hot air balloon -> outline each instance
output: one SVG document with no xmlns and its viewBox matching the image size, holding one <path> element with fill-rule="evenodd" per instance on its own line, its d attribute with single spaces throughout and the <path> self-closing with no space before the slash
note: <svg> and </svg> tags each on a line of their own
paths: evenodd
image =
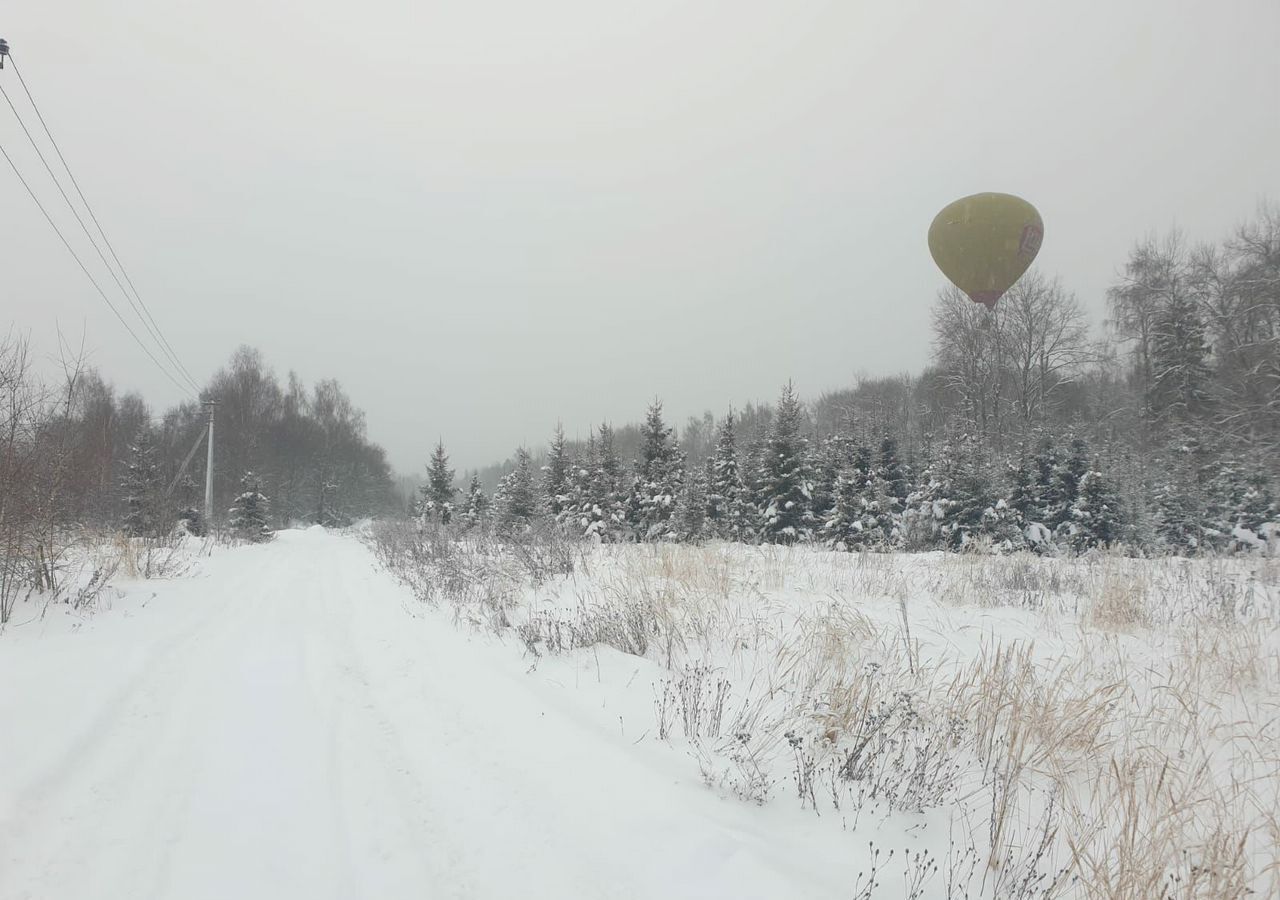
<svg viewBox="0 0 1280 900">
<path fill-rule="evenodd" d="M 945 207 L 933 220 L 928 233 L 928 243 L 933 259 L 946 277 L 974 301 L 992 309 L 1000 298 L 1025 272 L 1037 255 L 1043 239 L 1043 225 L 1040 215 L 1031 204 L 1016 196 L 1000 193 L 980 193 L 957 200 Z"/>
</svg>

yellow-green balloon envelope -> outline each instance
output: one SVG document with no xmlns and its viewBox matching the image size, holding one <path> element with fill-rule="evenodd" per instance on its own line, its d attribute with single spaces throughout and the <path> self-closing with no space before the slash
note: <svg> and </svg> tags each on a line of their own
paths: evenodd
<svg viewBox="0 0 1280 900">
<path fill-rule="evenodd" d="M 935 262 L 949 280 L 974 301 L 991 308 L 1029 267 L 1039 251 L 1043 238 L 1043 225 L 1040 215 L 1031 204 L 1016 196 L 1000 193 L 980 193 L 960 199 L 946 206 L 934 219 L 928 234 L 929 248 Z"/>
</svg>

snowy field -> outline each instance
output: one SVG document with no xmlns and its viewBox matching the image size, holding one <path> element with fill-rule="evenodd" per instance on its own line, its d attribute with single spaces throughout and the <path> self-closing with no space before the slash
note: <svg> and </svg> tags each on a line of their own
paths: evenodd
<svg viewBox="0 0 1280 900">
<path fill-rule="evenodd" d="M 761 898 L 1212 897 L 1276 896 L 1280 875 L 1280 567 L 1275 560 L 1044 560 L 1031 557 L 856 555 L 775 548 L 462 543 L 378 525 L 361 535 L 291 530 L 265 546 L 213 549 L 172 578 L 118 579 L 88 608 L 19 609 L 0 639 L 0 898 L 705 897 Z"/>
</svg>

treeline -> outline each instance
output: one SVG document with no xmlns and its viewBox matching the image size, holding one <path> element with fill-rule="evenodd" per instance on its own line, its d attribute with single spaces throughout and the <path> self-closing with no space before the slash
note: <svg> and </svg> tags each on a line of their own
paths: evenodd
<svg viewBox="0 0 1280 900">
<path fill-rule="evenodd" d="M 199 402 L 184 403 L 155 417 L 140 395 L 117 392 L 100 374 L 69 355 L 62 360 L 62 372 L 54 379 L 38 377 L 27 340 L 11 335 L 0 344 L 0 577 L 41 588 L 54 578 L 57 558 L 71 530 L 88 525 L 146 535 L 166 534 L 183 518 L 192 530 L 202 530 L 206 456 L 202 449 L 194 454 L 184 477 L 178 478 L 180 466 L 205 428 L 206 415 Z M 323 381 L 308 389 L 293 373 L 281 385 L 257 351 L 243 348 L 210 380 L 201 397 L 217 403 L 213 506 L 218 519 L 226 517 L 239 498 L 254 486 L 270 499 L 271 525 L 311 521 L 331 525 L 395 508 L 390 469 L 382 450 L 366 438 L 364 417 L 335 381 Z"/>
<path fill-rule="evenodd" d="M 789 385 L 776 405 L 754 405 L 718 420 L 709 414 L 689 420 L 679 436 L 664 420 L 656 403 L 641 426 L 598 427 L 586 441 L 567 441 L 561 431 L 536 456 L 526 449 L 455 493 L 442 446 L 415 513 L 477 521 L 489 516 L 503 529 L 543 520 L 609 540 L 697 539 L 708 536 L 750 541 L 812 541 L 839 547 L 909 548 L 985 546 L 1075 549 L 1118 544 L 1143 552 L 1190 552 L 1256 547 L 1280 515 L 1274 493 L 1280 455 L 1280 209 L 1268 207 L 1219 244 L 1191 248 L 1179 234 L 1139 241 L 1107 296 L 1110 316 L 1102 335 L 1095 335 L 1080 304 L 1059 280 L 1030 271 L 991 313 L 951 289 L 940 293 L 933 314 L 933 364 L 921 375 L 875 379 L 802 405 Z"/>
</svg>

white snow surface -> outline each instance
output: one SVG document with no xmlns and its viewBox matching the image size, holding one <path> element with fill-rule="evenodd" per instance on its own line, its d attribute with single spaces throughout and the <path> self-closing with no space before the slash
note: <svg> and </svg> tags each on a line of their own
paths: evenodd
<svg viewBox="0 0 1280 900">
<path fill-rule="evenodd" d="M 55 609 L 0 636 L 0 898 L 219 898 L 739 898 L 847 898 L 857 869 L 848 835 L 791 805 L 760 809 L 707 790 L 690 761 L 643 736 L 652 723 L 653 664 L 604 648 L 577 661 L 547 661 L 534 674 L 518 646 L 459 630 L 445 612 L 425 608 L 381 570 L 356 538 L 314 530 L 282 532 L 271 545 L 217 551 L 185 579 L 126 583 L 106 611 L 82 618 Z"/>
</svg>

